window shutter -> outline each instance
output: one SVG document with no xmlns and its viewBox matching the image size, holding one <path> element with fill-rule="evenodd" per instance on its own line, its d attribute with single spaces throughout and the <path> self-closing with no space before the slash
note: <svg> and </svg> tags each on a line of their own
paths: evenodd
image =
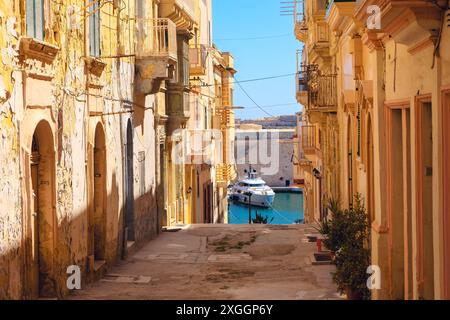
<svg viewBox="0 0 450 320">
<path fill-rule="evenodd" d="M 93 56 L 95 55 L 95 16 L 93 13 L 95 9 L 95 4 L 94 4 L 90 7 L 89 14 L 89 41 L 90 51 L 90 55 Z"/>
<path fill-rule="evenodd" d="M 90 51 L 90 55 L 93 56 L 99 56 L 100 54 L 100 15 L 99 6 L 98 2 L 95 2 L 91 7 L 90 11 L 89 24 L 89 33 Z"/>
<path fill-rule="evenodd" d="M 36 33 L 35 20 L 35 10 L 34 8 L 35 4 L 35 0 L 26 0 L 26 35 L 34 38 Z"/>
<path fill-rule="evenodd" d="M 26 32 L 27 36 L 35 38 L 40 40 L 44 40 L 44 0 L 26 0 Z"/>
<path fill-rule="evenodd" d="M 144 0 L 137 0 L 136 7 L 137 14 L 136 14 L 138 18 L 146 18 L 145 5 Z"/>
<path fill-rule="evenodd" d="M 100 25 L 100 12 L 99 7 L 100 9 L 99 2 L 98 0 L 96 3 L 96 10 L 97 10 L 95 15 L 96 17 L 95 21 L 96 23 L 96 47 L 96 56 L 100 56 L 101 52 L 100 47 L 100 38 L 101 40 L 100 30 L 101 26 Z"/>
<path fill-rule="evenodd" d="M 34 0 L 35 4 L 35 29 L 36 27 L 35 34 L 35 38 L 40 40 L 44 40 L 44 27 L 45 29 L 44 22 L 44 0 Z"/>
<path fill-rule="evenodd" d="M 357 155 L 360 156 L 361 156 L 361 111 L 360 106 L 358 106 L 357 123 L 357 130 L 358 146 L 358 150 Z"/>
</svg>

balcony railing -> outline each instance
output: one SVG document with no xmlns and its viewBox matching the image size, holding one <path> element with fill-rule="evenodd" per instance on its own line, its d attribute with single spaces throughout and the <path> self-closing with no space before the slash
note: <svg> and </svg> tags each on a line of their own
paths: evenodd
<svg viewBox="0 0 450 320">
<path fill-rule="evenodd" d="M 302 129 L 301 145 L 304 153 L 307 155 L 310 154 L 315 153 L 317 148 L 316 127 L 312 125 L 303 125 L 301 129 Z"/>
<path fill-rule="evenodd" d="M 206 69 L 207 51 L 206 46 L 202 45 L 197 45 L 199 46 L 193 46 L 189 48 L 190 64 L 190 74 L 196 76 L 201 75 L 205 75 Z"/>
<path fill-rule="evenodd" d="M 356 0 L 327 0 L 326 3 L 325 7 L 327 12 L 329 12 L 329 9 L 330 11 L 332 5 L 334 4 L 332 3 L 341 2 L 356 2 Z"/>
<path fill-rule="evenodd" d="M 307 30 L 308 30 L 305 19 L 304 6 L 304 0 L 294 0 L 292 9 L 293 7 L 294 24 L 295 26 L 294 31 L 295 35 L 299 41 L 305 42 L 307 39 Z"/>
<path fill-rule="evenodd" d="M 229 183 L 232 179 L 233 170 L 233 166 L 230 164 L 224 164 L 216 166 L 216 182 L 219 183 Z"/>
<path fill-rule="evenodd" d="M 152 57 L 166 57 L 176 61 L 177 59 L 177 45 L 176 24 L 169 19 L 165 18 L 152 19 L 138 18 L 136 21 L 136 48 L 135 50 L 136 58 L 141 59 Z"/>
<path fill-rule="evenodd" d="M 323 75 L 317 74 L 312 76 L 309 82 L 309 94 L 310 108 L 323 108 L 321 109 L 331 108 L 333 109 L 337 107 L 337 76 L 333 74 L 334 75 Z"/>
<path fill-rule="evenodd" d="M 300 71 L 297 72 L 296 77 L 296 88 L 297 92 L 307 92 L 308 90 L 308 73 L 305 67 L 302 67 Z"/>
</svg>

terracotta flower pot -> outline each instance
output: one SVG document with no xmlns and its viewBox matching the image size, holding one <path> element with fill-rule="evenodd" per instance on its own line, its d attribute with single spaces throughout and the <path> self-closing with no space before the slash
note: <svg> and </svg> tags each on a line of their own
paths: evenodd
<svg viewBox="0 0 450 320">
<path fill-rule="evenodd" d="M 354 290 L 349 287 L 348 286 L 345 290 L 346 295 L 348 300 L 362 300 L 363 296 L 361 290 Z"/>
</svg>

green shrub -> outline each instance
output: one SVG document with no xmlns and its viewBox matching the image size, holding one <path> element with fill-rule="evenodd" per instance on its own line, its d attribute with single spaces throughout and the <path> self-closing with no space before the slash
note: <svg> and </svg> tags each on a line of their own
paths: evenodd
<svg viewBox="0 0 450 320">
<path fill-rule="evenodd" d="M 370 252 L 367 246 L 370 234 L 366 210 L 361 196 L 356 194 L 353 208 L 348 210 L 342 210 L 338 201 L 334 200 L 329 201 L 328 209 L 332 213 L 329 219 L 321 222 L 320 227 L 321 232 L 325 233 L 326 239 L 323 241 L 326 247 L 335 253 L 336 273 L 332 276 L 341 293 L 348 292 L 357 293 L 361 299 L 366 299 L 370 298 L 370 292 L 367 287 L 366 282 L 368 278 L 367 269 L 370 264 Z"/>
</svg>

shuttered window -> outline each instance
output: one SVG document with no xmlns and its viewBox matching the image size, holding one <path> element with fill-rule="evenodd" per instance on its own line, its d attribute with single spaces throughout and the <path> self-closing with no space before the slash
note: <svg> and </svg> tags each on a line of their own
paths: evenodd
<svg viewBox="0 0 450 320">
<path fill-rule="evenodd" d="M 361 110 L 360 106 L 358 106 L 357 121 L 357 140 L 358 138 L 357 153 L 358 157 L 362 156 L 361 155 Z"/>
<path fill-rule="evenodd" d="M 146 18 L 146 13 L 145 0 L 136 0 L 136 16 L 139 18 Z"/>
<path fill-rule="evenodd" d="M 90 6 L 89 17 L 89 29 L 90 51 L 90 55 L 96 57 L 100 56 L 101 51 L 100 48 L 100 8 L 99 1 L 97 1 Z"/>
<path fill-rule="evenodd" d="M 40 40 L 44 40 L 44 0 L 26 0 L 26 30 L 27 36 Z"/>
</svg>

